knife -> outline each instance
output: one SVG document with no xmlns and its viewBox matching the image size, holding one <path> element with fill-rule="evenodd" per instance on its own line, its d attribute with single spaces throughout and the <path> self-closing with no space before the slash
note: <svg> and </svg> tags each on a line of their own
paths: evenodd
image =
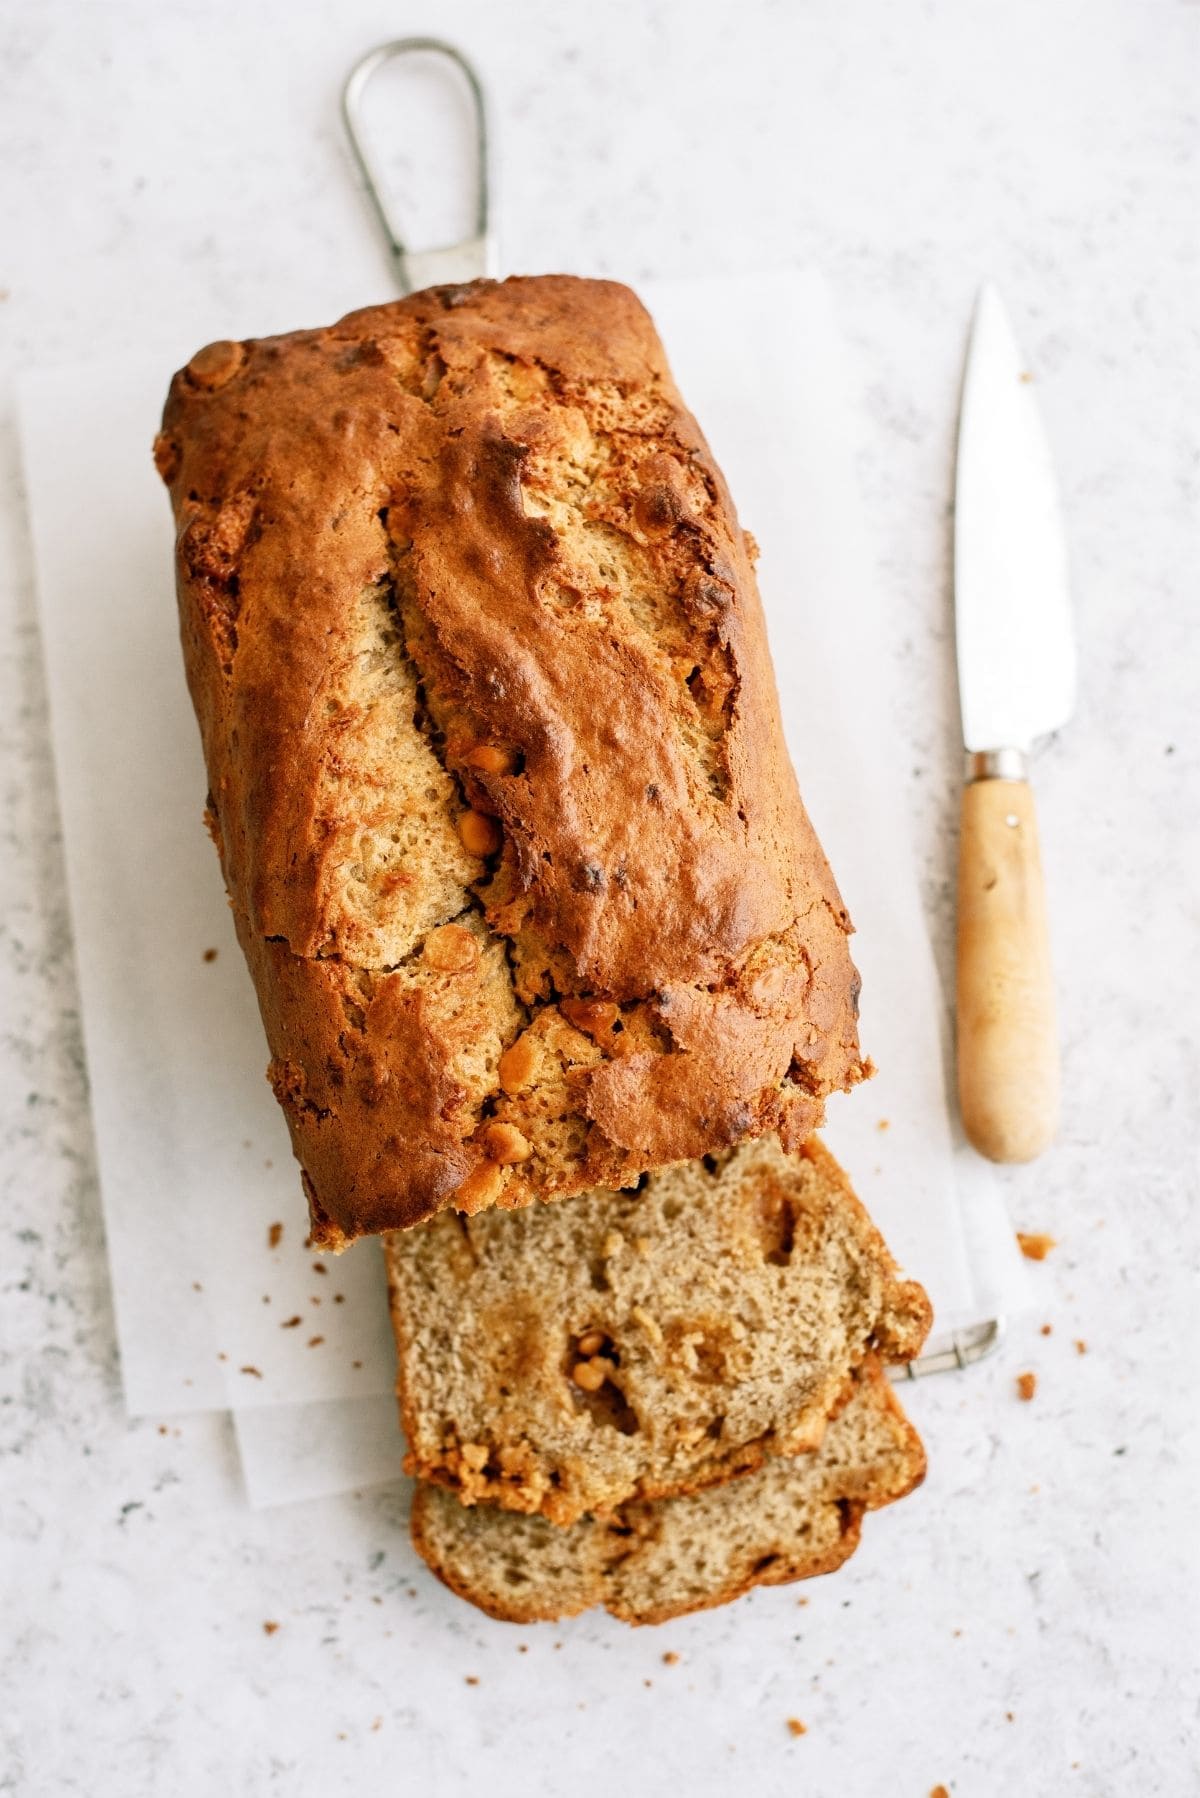
<svg viewBox="0 0 1200 1798">
<path fill-rule="evenodd" d="M 1036 741 L 1067 723 L 1075 702 L 1075 664 L 1065 543 L 1049 447 L 1028 373 L 997 292 L 987 285 L 979 296 L 970 337 L 958 434 L 955 522 L 955 605 L 958 676 L 966 763 L 959 858 L 957 960 L 957 1047 L 959 1099 L 966 1135 L 977 1150 L 996 1162 L 1029 1162 L 1047 1148 L 1057 1129 L 1060 1100 L 1059 1046 L 1043 879 L 1028 764 Z"/>
</svg>

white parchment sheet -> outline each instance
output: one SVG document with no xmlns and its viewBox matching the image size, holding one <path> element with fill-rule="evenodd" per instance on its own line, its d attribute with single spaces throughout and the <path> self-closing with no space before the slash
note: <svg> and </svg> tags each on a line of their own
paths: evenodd
<svg viewBox="0 0 1200 1798">
<path fill-rule="evenodd" d="M 265 1082 L 266 1046 L 201 816 L 206 782 L 176 639 L 169 508 L 149 454 L 171 368 L 163 358 L 32 374 L 21 384 L 22 431 L 96 1138 L 126 1395 L 132 1413 L 234 1408 L 251 1497 L 264 1504 L 388 1478 L 399 1450 L 389 1411 L 393 1364 L 378 1246 L 369 1241 L 324 1262 L 305 1251 L 306 1213 L 282 1118 Z M 928 1286 L 942 1331 L 1023 1302 L 1023 1273 L 990 1170 L 956 1142 L 947 1105 L 943 1045 L 945 1014 L 908 840 L 888 668 L 874 651 L 881 603 L 852 474 L 848 373 L 827 289 L 811 275 L 642 284 L 686 399 L 701 421 L 761 552 L 760 575 L 787 734 L 805 798 L 859 932 L 852 947 L 863 977 L 862 1040 L 881 1071 L 869 1085 L 830 1103 L 827 1136 L 902 1264 Z"/>
</svg>

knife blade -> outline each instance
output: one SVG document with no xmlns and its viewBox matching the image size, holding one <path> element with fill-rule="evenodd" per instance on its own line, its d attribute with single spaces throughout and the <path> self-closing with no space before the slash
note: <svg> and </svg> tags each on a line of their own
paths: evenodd
<svg viewBox="0 0 1200 1798">
<path fill-rule="evenodd" d="M 964 380 L 957 458 L 954 559 L 956 640 L 963 736 L 967 755 L 959 858 L 957 985 L 958 1087 L 964 1126 L 973 1146 L 995 1161 L 1028 1161 L 1042 1152 L 1056 1132 L 1060 1099 L 1059 1053 L 1043 881 L 1028 761 L 1037 739 L 1065 725 L 1074 708 L 1076 670 L 1065 539 L 1050 450 L 1027 369 L 996 290 L 987 285 L 978 296 Z"/>
</svg>

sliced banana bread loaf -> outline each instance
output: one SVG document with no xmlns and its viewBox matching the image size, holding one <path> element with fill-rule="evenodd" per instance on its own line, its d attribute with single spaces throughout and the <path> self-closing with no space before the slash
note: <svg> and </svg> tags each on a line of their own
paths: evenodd
<svg viewBox="0 0 1200 1798">
<path fill-rule="evenodd" d="M 610 283 L 543 277 L 430 290 L 291 337 L 208 346 L 173 381 L 155 454 L 175 506 L 182 643 L 211 783 L 209 819 L 271 1044 L 271 1078 L 305 1174 L 315 1241 L 333 1248 L 362 1233 L 409 1226 L 450 1205 L 466 1212 L 607 1185 L 777 1129 L 795 1146 L 820 1122 L 824 1095 L 861 1077 L 848 917 L 805 813 L 786 755 L 749 543 L 699 430 L 679 399 L 650 319 L 629 290 Z"/>
<path fill-rule="evenodd" d="M 894 1261 L 832 1156 L 815 1139 L 794 1155 L 766 1136 L 734 1151 L 648 1176 L 636 1192 L 596 1192 L 515 1213 L 449 1214 L 386 1239 L 391 1306 L 399 1353 L 398 1385 L 412 1473 L 452 1488 L 468 1503 L 484 1500 L 568 1525 L 589 1512 L 700 1488 L 776 1456 L 816 1448 L 848 1376 L 871 1353 L 902 1360 L 917 1354 L 931 1317 L 922 1288 L 899 1279 Z"/>
<path fill-rule="evenodd" d="M 411 1528 L 416 1547 L 434 1573 L 453 1591 L 497 1619 L 525 1623 L 573 1615 L 599 1604 L 629 1623 L 655 1623 L 727 1602 L 757 1585 L 780 1584 L 834 1570 L 858 1544 L 862 1513 L 904 1496 L 922 1481 L 925 1453 L 877 1361 L 866 1363 L 814 1454 L 770 1462 L 746 1477 L 689 1496 L 624 1505 L 608 1519 L 585 1518 L 566 1528 L 486 1504 L 467 1509 L 447 1490 L 419 1484 L 414 1497 Z"/>
</svg>

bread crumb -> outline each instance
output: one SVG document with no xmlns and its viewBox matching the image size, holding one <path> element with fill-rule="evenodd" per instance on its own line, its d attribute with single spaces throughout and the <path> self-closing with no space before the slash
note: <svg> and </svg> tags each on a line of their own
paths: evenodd
<svg viewBox="0 0 1200 1798">
<path fill-rule="evenodd" d="M 371 1727 L 372 1733 L 377 1731 L 382 1727 L 383 1717 L 377 1717 L 372 1722 Z"/>
<path fill-rule="evenodd" d="M 203 951 L 203 959 L 205 963 L 212 963 L 217 959 L 218 951 L 216 947 L 209 947 Z"/>
<path fill-rule="evenodd" d="M 264 1632 L 268 1637 L 274 1635 L 278 1630 L 280 1626 L 278 1621 L 270 1620 L 263 1622 L 262 1627 Z"/>
<path fill-rule="evenodd" d="M 470 1686 L 478 1686 L 480 1682 L 478 1676 L 465 1676 L 465 1683 Z"/>
<path fill-rule="evenodd" d="M 239 1369 L 242 1374 L 262 1379 L 263 1375 L 256 1366 L 250 1365 L 244 1365 Z"/>
<path fill-rule="evenodd" d="M 1088 1346 L 1085 1340 L 1076 1338 L 1074 1344 L 1077 1354 L 1082 1355 L 1088 1353 Z"/>
<path fill-rule="evenodd" d="M 882 1118 L 878 1120 L 876 1127 L 879 1132 L 886 1132 L 890 1127 L 890 1119 L 886 1118 Z"/>
<path fill-rule="evenodd" d="M 652 1688 L 653 1681 L 649 1678 L 645 1678 L 643 1683 L 646 1688 Z"/>
<path fill-rule="evenodd" d="M 1037 1384 L 1036 1375 L 1032 1372 L 1025 1372 L 1017 1376 L 1016 1383 L 1018 1397 L 1023 1401 L 1027 1402 L 1033 1399 Z"/>
<path fill-rule="evenodd" d="M 801 1737 L 807 1733 L 806 1726 L 801 1720 L 790 1716 L 786 1721 L 788 1731 L 793 1738 Z"/>
<path fill-rule="evenodd" d="M 518 1653 L 528 1653 L 528 1648 L 526 1644 L 518 1644 Z"/>
<path fill-rule="evenodd" d="M 1009 1711 L 1005 1712 L 1006 1720 L 1011 1723 L 1015 1721 L 1015 1716 L 1013 1712 Z"/>
<path fill-rule="evenodd" d="M 364 1363 L 360 1360 L 353 1360 L 351 1364 L 354 1369 L 361 1369 Z"/>
<path fill-rule="evenodd" d="M 307 1345 L 310 1348 L 323 1344 L 325 1340 L 322 1334 L 310 1338 Z"/>
<path fill-rule="evenodd" d="M 1046 1338 L 1052 1334 L 1052 1325 L 1048 1322 L 1041 1325 L 1040 1334 Z"/>
<path fill-rule="evenodd" d="M 1047 1234 L 1037 1233 L 1025 1233 L 1017 1231 L 1017 1238 L 1022 1254 L 1028 1259 L 1039 1262 L 1044 1260 L 1057 1245 L 1056 1239 Z"/>
<path fill-rule="evenodd" d="M 323 1276 L 327 1276 L 328 1269 L 324 1262 L 319 1260 L 313 1262 L 312 1267 L 314 1273 Z"/>
<path fill-rule="evenodd" d="M 662 1658 L 663 1664 L 669 1666 L 673 1666 L 678 1664 L 681 1657 L 676 1651 L 668 1651 L 663 1653 Z"/>
<path fill-rule="evenodd" d="M 165 1423 L 158 1426 L 158 1433 L 161 1435 L 167 1435 L 169 1432 L 168 1427 Z"/>
<path fill-rule="evenodd" d="M 1030 384 L 1034 382 L 1035 377 L 1032 371 L 1026 370 L 1021 372 L 1019 379 L 1022 384 Z"/>
<path fill-rule="evenodd" d="M 273 1249 L 279 1246 L 283 1233 L 283 1223 L 275 1222 L 270 1225 L 268 1232 L 268 1248 Z"/>
<path fill-rule="evenodd" d="M 198 1293 L 203 1291 L 202 1283 L 198 1281 L 192 1281 L 192 1290 Z"/>
<path fill-rule="evenodd" d="M 807 1597 L 800 1597 L 797 1601 L 797 1605 L 802 1608 L 807 1606 L 810 1601 Z"/>
<path fill-rule="evenodd" d="M 338 1292 L 333 1295 L 334 1303 L 339 1304 L 344 1303 L 344 1294 Z"/>
<path fill-rule="evenodd" d="M 302 1318 L 298 1313 L 290 1318 L 282 1322 L 279 1327 L 283 1329 L 291 1329 L 299 1326 L 302 1322 Z"/>
<path fill-rule="evenodd" d="M 940 1784 L 930 1790 L 929 1798 L 951 1798 L 945 1785 Z"/>
</svg>

